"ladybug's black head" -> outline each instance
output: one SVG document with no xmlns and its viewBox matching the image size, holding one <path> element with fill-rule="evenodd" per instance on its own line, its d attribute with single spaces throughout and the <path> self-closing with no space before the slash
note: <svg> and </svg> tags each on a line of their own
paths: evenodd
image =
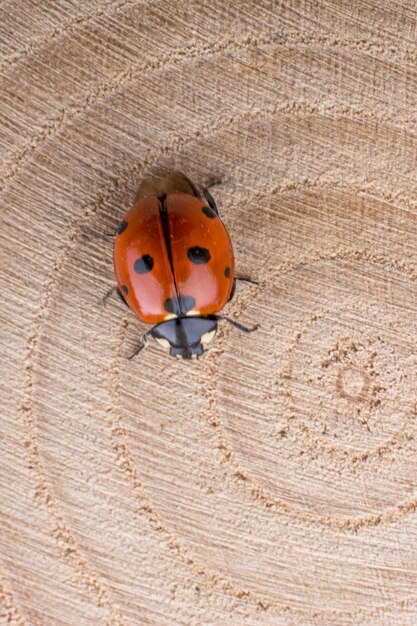
<svg viewBox="0 0 417 626">
<path fill-rule="evenodd" d="M 170 349 L 171 356 L 188 359 L 195 358 L 203 354 L 205 347 L 215 336 L 217 329 L 217 320 L 203 317 L 190 317 L 192 316 L 172 319 L 161 323 L 155 326 L 150 333 L 158 343 L 165 347 Z"/>
</svg>

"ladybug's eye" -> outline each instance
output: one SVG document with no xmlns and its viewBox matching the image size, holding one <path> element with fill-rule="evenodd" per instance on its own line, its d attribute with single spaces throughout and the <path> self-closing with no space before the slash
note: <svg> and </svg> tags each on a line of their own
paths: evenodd
<svg viewBox="0 0 417 626">
<path fill-rule="evenodd" d="M 187 255 L 190 261 L 195 264 L 204 264 L 208 263 L 211 257 L 209 250 L 207 248 L 203 248 L 198 246 L 195 246 L 188 249 Z"/>
</svg>

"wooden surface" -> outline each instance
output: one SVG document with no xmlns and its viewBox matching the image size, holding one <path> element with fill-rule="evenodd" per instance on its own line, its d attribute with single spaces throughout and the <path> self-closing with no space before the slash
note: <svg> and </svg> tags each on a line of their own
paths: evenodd
<svg viewBox="0 0 417 626">
<path fill-rule="evenodd" d="M 1 251 L 2 268 L 0 475 L 0 623 L 16 625 L 297 626 L 414 626 L 417 622 L 417 456 L 416 428 L 417 228 L 416 189 L 417 15 L 415 1 L 237 2 L 142 1 L 4 0 L 0 7 Z M 110 233 L 131 203 L 142 176 L 180 169 L 198 184 L 209 184 L 234 241 L 238 272 L 259 281 L 259 287 L 241 284 L 227 314 L 245 324 L 261 323 L 259 332 L 244 337 L 231 327 L 222 328 L 209 353 L 197 363 L 176 362 L 154 344 L 134 362 L 127 359 L 144 328 L 114 297 L 103 308 L 102 297 L 114 282 Z"/>
</svg>

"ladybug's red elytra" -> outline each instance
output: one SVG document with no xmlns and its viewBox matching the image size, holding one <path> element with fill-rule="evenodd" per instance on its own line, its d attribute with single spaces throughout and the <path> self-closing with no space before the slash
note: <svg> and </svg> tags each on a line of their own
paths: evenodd
<svg viewBox="0 0 417 626">
<path fill-rule="evenodd" d="M 193 183 L 181 173 L 176 172 L 161 179 L 147 178 L 142 182 L 137 193 L 135 203 L 121 221 L 114 242 L 114 265 L 119 294 L 141 321 L 155 325 L 143 335 L 137 353 L 144 347 L 149 336 L 169 350 L 172 356 L 189 359 L 199 357 L 216 334 L 218 321 L 225 319 L 238 328 L 247 332 L 255 331 L 257 327 L 249 328 L 218 314 L 233 296 L 235 287 L 235 269 L 233 249 L 229 235 L 219 216 L 217 207 L 210 193 L 206 189 L 201 196 Z"/>
</svg>

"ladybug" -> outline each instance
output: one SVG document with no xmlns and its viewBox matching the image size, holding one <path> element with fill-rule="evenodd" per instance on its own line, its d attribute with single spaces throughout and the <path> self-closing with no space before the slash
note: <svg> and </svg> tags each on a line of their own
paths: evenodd
<svg viewBox="0 0 417 626">
<path fill-rule="evenodd" d="M 139 347 L 130 358 L 142 350 L 150 336 L 169 351 L 172 356 L 188 359 L 201 356 L 206 346 L 215 337 L 219 320 L 226 320 L 239 329 L 248 332 L 254 331 L 258 326 L 249 328 L 218 314 L 234 294 L 236 282 L 233 249 L 229 235 L 221 220 L 214 200 L 208 190 L 203 191 L 203 198 L 191 181 L 181 173 L 177 172 L 160 179 L 146 178 L 139 187 L 134 204 L 120 222 L 114 242 L 114 264 L 118 293 L 140 320 L 154 326 L 143 334 Z"/>
</svg>

